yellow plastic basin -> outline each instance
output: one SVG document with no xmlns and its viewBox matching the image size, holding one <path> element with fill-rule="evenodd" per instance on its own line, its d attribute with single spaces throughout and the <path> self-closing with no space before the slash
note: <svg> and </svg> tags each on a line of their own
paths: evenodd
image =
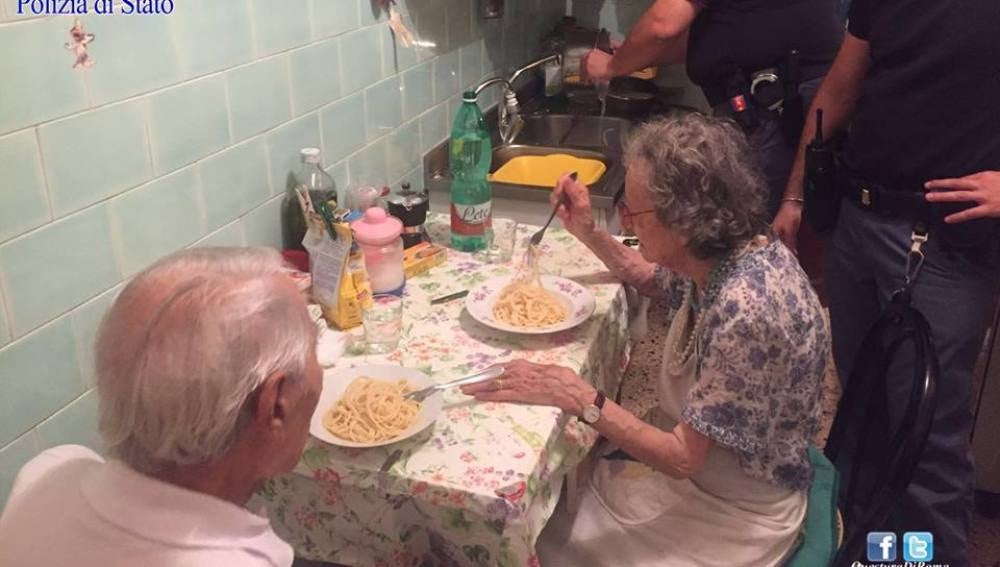
<svg viewBox="0 0 1000 567">
<path fill-rule="evenodd" d="M 576 171 L 578 175 L 578 182 L 588 186 L 597 182 L 606 170 L 605 164 L 599 160 L 580 158 L 565 154 L 550 154 L 543 156 L 534 156 L 528 155 L 515 157 L 506 163 L 489 177 L 491 181 L 522 185 L 543 187 L 551 189 L 555 186 L 561 175 L 568 172 Z"/>
</svg>

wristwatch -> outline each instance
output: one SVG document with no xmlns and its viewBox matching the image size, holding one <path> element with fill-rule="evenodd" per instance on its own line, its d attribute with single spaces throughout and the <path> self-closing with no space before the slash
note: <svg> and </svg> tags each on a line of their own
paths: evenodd
<svg viewBox="0 0 1000 567">
<path fill-rule="evenodd" d="M 600 419 L 602 410 L 606 399 L 605 394 L 598 389 L 596 397 L 593 403 L 588 405 L 583 408 L 582 417 L 583 421 L 589 425 L 593 425 Z"/>
</svg>

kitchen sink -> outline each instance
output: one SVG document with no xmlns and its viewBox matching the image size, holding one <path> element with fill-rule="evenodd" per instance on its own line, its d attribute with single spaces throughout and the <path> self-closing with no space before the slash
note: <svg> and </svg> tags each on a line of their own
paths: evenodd
<svg viewBox="0 0 1000 567">
<path fill-rule="evenodd" d="M 564 114 L 539 114 L 525 117 L 525 125 L 515 140 L 516 144 L 562 148 L 579 148 L 602 152 L 603 154 L 616 157 L 620 156 L 624 138 L 629 131 L 630 123 L 624 119 L 609 117 L 568 115 Z"/>
<path fill-rule="evenodd" d="M 601 161 L 607 169 L 600 179 L 589 187 L 592 202 L 595 207 L 611 208 L 616 195 L 623 186 L 625 173 L 621 162 L 622 144 L 629 130 L 629 121 L 617 118 L 560 114 L 531 114 L 524 117 L 525 124 L 513 145 L 495 145 L 490 172 L 494 172 L 506 162 L 516 157 L 525 155 L 542 156 L 557 153 Z M 430 151 L 424 158 L 425 181 L 429 189 L 448 191 L 451 181 L 448 165 L 448 142 L 445 141 Z M 529 201 L 547 202 L 550 191 L 534 186 L 491 181 L 494 196 Z M 497 121 L 487 115 L 487 124 L 493 127 Z M 499 144 L 499 137 L 494 135 L 493 144 Z"/>
</svg>

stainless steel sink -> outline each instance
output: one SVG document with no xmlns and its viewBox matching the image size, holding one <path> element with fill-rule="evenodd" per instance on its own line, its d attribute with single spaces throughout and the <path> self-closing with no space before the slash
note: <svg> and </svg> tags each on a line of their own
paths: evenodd
<svg viewBox="0 0 1000 567">
<path fill-rule="evenodd" d="M 559 114 L 543 114 L 526 117 L 524 127 L 515 142 L 522 145 L 532 145 L 562 148 L 581 148 L 592 149 L 615 157 L 620 156 L 623 139 L 629 130 L 631 124 L 623 119 L 608 117 L 563 115 Z"/>
<path fill-rule="evenodd" d="M 495 145 L 490 172 L 494 172 L 507 161 L 521 155 L 545 155 L 560 153 L 602 161 L 607 169 L 603 176 L 590 187 L 591 203 L 598 208 L 613 208 L 614 197 L 624 184 L 624 169 L 621 162 L 622 142 L 628 134 L 630 123 L 619 118 L 554 114 L 525 115 L 525 126 L 517 137 L 515 145 L 499 145 L 499 137 L 495 135 L 493 141 Z M 446 191 L 450 188 L 451 178 L 448 167 L 448 142 L 444 141 L 424 156 L 425 181 L 428 189 Z M 491 182 L 494 196 L 529 201 L 547 202 L 550 193 L 546 188 L 497 182 Z M 487 117 L 487 124 L 492 126 L 496 122 Z"/>
</svg>

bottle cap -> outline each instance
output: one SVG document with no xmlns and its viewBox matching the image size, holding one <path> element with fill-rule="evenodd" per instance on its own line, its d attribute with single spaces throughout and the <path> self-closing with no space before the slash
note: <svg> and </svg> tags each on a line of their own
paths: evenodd
<svg viewBox="0 0 1000 567">
<path fill-rule="evenodd" d="M 319 163 L 319 155 L 320 153 L 319 148 L 302 148 L 299 152 L 299 154 L 302 158 L 302 163 Z"/>
<path fill-rule="evenodd" d="M 464 102 L 471 102 L 475 103 L 477 100 L 477 94 L 473 91 L 465 91 L 462 96 Z"/>
<path fill-rule="evenodd" d="M 366 210 L 362 218 L 352 223 L 351 227 L 360 243 L 367 245 L 379 246 L 388 244 L 400 237 L 402 230 L 402 222 L 398 219 L 387 214 L 385 210 L 380 207 L 372 207 Z"/>
</svg>

